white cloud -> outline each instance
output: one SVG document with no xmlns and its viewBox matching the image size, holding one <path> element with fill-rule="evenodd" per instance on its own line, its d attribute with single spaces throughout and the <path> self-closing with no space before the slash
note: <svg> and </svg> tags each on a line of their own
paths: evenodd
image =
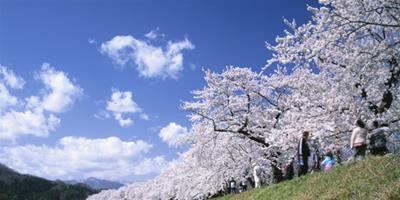
<svg viewBox="0 0 400 200">
<path fill-rule="evenodd" d="M 42 105 L 43 109 L 52 112 L 60 112 L 64 111 L 74 102 L 76 98 L 82 95 L 83 91 L 78 85 L 74 85 L 74 83 L 69 79 L 65 73 L 61 71 L 57 71 L 47 63 L 44 63 L 41 70 L 39 75 L 39 79 L 44 83 L 47 93 L 43 98 Z"/>
<path fill-rule="evenodd" d="M 158 37 L 157 30 L 151 30 L 151 31 L 145 34 L 145 36 L 146 38 L 154 40 Z"/>
<path fill-rule="evenodd" d="M 161 129 L 159 135 L 161 139 L 165 142 L 166 142 L 171 146 L 178 145 L 180 139 L 184 136 L 188 134 L 188 131 L 186 127 L 183 127 L 178 124 L 171 122 L 166 126 Z"/>
<path fill-rule="evenodd" d="M 154 29 L 144 35 L 147 39 L 156 41 L 157 40 L 161 40 L 165 38 L 165 34 L 161 33 L 160 33 L 159 29 L 160 31 L 159 27 L 158 27 Z"/>
<path fill-rule="evenodd" d="M 140 109 L 137 105 L 132 99 L 133 94 L 129 91 L 124 91 L 114 90 L 111 96 L 111 100 L 107 102 L 107 110 L 114 112 L 121 113 L 131 113 L 138 112 Z"/>
<path fill-rule="evenodd" d="M 166 168 L 170 166 L 170 162 L 166 160 L 164 156 L 157 156 L 153 158 L 147 158 L 143 160 L 137 165 L 135 165 L 133 169 L 133 173 L 136 175 L 143 175 L 155 173 L 159 173 L 166 169 Z"/>
<path fill-rule="evenodd" d="M 94 176 L 100 178 L 115 180 L 124 178 L 135 173 L 136 167 L 141 165 L 142 158 L 143 154 L 149 151 L 153 146 L 141 140 L 133 141 L 123 141 L 116 137 L 101 138 L 97 139 L 92 139 L 80 137 L 65 137 L 59 140 L 58 144 L 52 147 L 45 145 L 33 145 L 4 147 L 0 155 L 0 161 L 8 166 L 21 172 L 35 175 L 52 179 L 79 179 Z"/>
<path fill-rule="evenodd" d="M 121 115 L 128 113 L 133 113 L 140 112 L 141 110 L 135 102 L 133 101 L 132 96 L 133 96 L 131 92 L 129 91 L 124 91 L 114 90 L 111 96 L 111 100 L 108 101 L 107 104 L 106 110 L 112 113 L 114 117 L 119 123 L 121 127 L 129 126 L 133 124 L 133 120 L 129 118 L 125 118 Z"/>
<path fill-rule="evenodd" d="M 126 36 L 116 36 L 109 41 L 102 43 L 101 48 L 101 52 L 109 57 L 117 64 L 123 66 L 129 62 L 134 62 L 137 66 L 136 68 L 140 76 L 147 78 L 170 78 L 177 79 L 179 74 L 183 69 L 183 56 L 182 51 L 186 49 L 191 50 L 196 47 L 186 38 L 184 40 L 175 42 L 168 41 L 166 47 L 152 45 L 152 44 L 145 41 L 134 38 L 133 36 L 128 35 Z M 155 32 L 146 33 L 146 37 L 153 38 L 157 36 Z"/>
<path fill-rule="evenodd" d="M 20 77 L 15 75 L 13 71 L 2 65 L 0 65 L 0 113 L 2 113 L 3 112 L 5 108 L 16 105 L 18 101 L 17 97 L 11 95 L 9 89 L 6 87 L 10 87 L 12 89 L 22 89 L 25 83 L 25 81 Z"/>
<path fill-rule="evenodd" d="M 141 119 L 146 121 L 150 120 L 150 119 L 149 115 L 145 113 L 141 113 L 140 116 Z"/>
<path fill-rule="evenodd" d="M 110 118 L 111 116 L 111 114 L 105 110 L 100 110 L 99 112 L 94 114 L 94 117 L 98 119 L 104 120 Z"/>
<path fill-rule="evenodd" d="M 88 43 L 91 44 L 95 44 L 98 42 L 96 40 L 92 38 L 88 38 Z"/>
<path fill-rule="evenodd" d="M 134 44 L 136 39 L 131 36 L 116 36 L 111 40 L 101 44 L 101 51 L 104 55 L 105 54 L 111 58 L 114 62 L 120 65 L 125 65 L 128 61 L 132 59 L 131 56 L 132 50 L 133 52 Z"/>
<path fill-rule="evenodd" d="M 0 74 L 4 76 L 3 77 L 2 82 L 4 82 L 9 86 L 14 89 L 22 89 L 25 83 L 25 81 L 20 77 L 15 75 L 13 71 L 9 70 L 4 66 L 0 65 Z"/>
<path fill-rule="evenodd" d="M 9 92 L 9 91 L 4 84 L 0 83 L 0 113 L 2 113 L 3 109 L 17 104 L 18 100 L 15 96 L 12 96 Z"/>
<path fill-rule="evenodd" d="M 114 113 L 114 118 L 117 120 L 121 127 L 127 127 L 132 125 L 133 124 L 133 120 L 131 118 L 127 117 L 128 118 L 123 118 L 121 113 Z"/>
<path fill-rule="evenodd" d="M 9 140 L 13 141 L 17 138 L 24 135 L 31 135 L 41 137 L 45 137 L 60 124 L 60 119 L 53 114 L 64 111 L 73 104 L 76 98 L 82 94 L 83 90 L 78 86 L 73 84 L 64 72 L 56 70 L 48 64 L 44 63 L 42 66 L 41 71 L 37 74 L 37 78 L 43 82 L 44 88 L 41 96 L 32 96 L 25 99 L 20 99 L 11 95 L 6 85 L 14 89 L 21 89 L 25 83 L 23 79 L 17 76 L 10 70 L 3 66 L 0 66 L 0 72 L 4 77 L 0 82 L 0 140 Z"/>
<path fill-rule="evenodd" d="M 32 110 L 18 111 L 12 110 L 0 115 L 0 139 L 9 140 L 14 140 L 19 137 L 23 135 L 33 135 L 39 137 L 44 137 L 48 136 L 49 132 L 54 130 L 60 123 L 60 119 L 52 114 L 48 115 L 44 114 L 41 110 Z"/>
</svg>

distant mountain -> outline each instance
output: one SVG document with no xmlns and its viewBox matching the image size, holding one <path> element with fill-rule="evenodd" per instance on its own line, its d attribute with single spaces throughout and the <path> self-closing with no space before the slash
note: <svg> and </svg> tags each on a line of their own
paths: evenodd
<svg viewBox="0 0 400 200">
<path fill-rule="evenodd" d="M 123 186 L 125 186 L 124 185 L 118 182 L 110 181 L 101 179 L 93 178 L 95 177 L 91 177 L 83 180 L 74 180 L 64 181 L 65 183 L 70 184 L 75 184 L 79 183 L 87 185 L 94 189 L 102 190 L 105 189 L 117 189 Z"/>
<path fill-rule="evenodd" d="M 83 184 L 68 185 L 60 181 L 51 181 L 38 177 L 19 173 L 0 163 L 0 200 L 68 200 L 82 200 L 86 199 L 90 195 L 99 192 L 98 190 L 95 190 Z"/>
</svg>

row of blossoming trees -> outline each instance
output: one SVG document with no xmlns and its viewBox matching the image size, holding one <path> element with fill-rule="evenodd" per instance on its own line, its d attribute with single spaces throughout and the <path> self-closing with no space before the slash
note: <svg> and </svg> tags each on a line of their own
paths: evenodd
<svg viewBox="0 0 400 200">
<path fill-rule="evenodd" d="M 295 22 L 285 21 L 290 28 L 283 37 L 277 37 L 275 45 L 267 44 L 267 48 L 274 53 L 262 72 L 255 72 L 248 68 L 228 67 L 221 73 L 205 71 L 206 86 L 202 89 L 193 92 L 194 100 L 183 103 L 182 108 L 191 112 L 190 119 L 192 123 L 191 134 L 182 139 L 182 143 L 190 144 L 190 149 L 181 156 L 179 163 L 173 165 L 159 176 L 143 184 L 130 185 L 115 191 L 105 191 L 90 198 L 98 199 L 202 199 L 216 194 L 224 188 L 225 184 L 231 177 L 238 178 L 250 171 L 252 162 L 268 165 L 273 158 L 280 162 L 294 155 L 297 142 L 301 132 L 306 130 L 312 133 L 312 137 L 324 148 L 348 148 L 348 139 L 355 120 L 359 118 L 369 121 L 376 120 L 387 123 L 393 132 L 398 132 L 400 126 L 400 2 L 396 0 L 320 0 L 320 8 L 307 7 L 312 14 L 312 20 L 298 27 Z"/>
</svg>

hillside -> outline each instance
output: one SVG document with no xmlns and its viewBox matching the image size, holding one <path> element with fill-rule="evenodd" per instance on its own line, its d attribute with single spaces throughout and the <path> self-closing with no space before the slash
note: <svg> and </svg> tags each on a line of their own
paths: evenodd
<svg viewBox="0 0 400 200">
<path fill-rule="evenodd" d="M 230 195 L 214 199 L 217 200 L 265 200 L 270 199 L 277 200 L 281 199 L 288 200 L 305 200 L 318 199 L 322 200 L 335 199 L 363 199 L 396 200 L 400 199 L 400 156 L 395 155 L 382 157 L 369 157 L 364 161 L 336 167 L 330 172 L 324 172 L 311 174 L 304 177 L 292 179 L 293 180 L 270 186 L 235 195 Z"/>
<path fill-rule="evenodd" d="M 86 199 L 86 197 L 97 192 L 97 191 L 91 189 L 85 185 L 78 184 L 74 185 L 68 185 L 60 181 L 51 181 L 41 178 L 30 175 L 21 174 L 11 169 L 4 165 L 0 164 L 0 200 L 38 200 L 36 199 L 45 200 L 75 200 Z"/>
</svg>

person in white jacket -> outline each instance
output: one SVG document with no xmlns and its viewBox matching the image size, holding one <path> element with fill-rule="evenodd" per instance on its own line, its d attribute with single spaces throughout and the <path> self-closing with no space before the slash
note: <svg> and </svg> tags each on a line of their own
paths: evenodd
<svg viewBox="0 0 400 200">
<path fill-rule="evenodd" d="M 366 136 L 367 138 L 368 131 L 365 126 L 365 123 L 360 119 L 359 118 L 356 122 L 356 125 L 357 127 L 353 129 L 350 141 L 350 147 L 355 150 L 355 152 L 353 158 L 353 159 L 357 159 L 359 157 L 364 158 L 366 153 L 367 145 Z"/>
<path fill-rule="evenodd" d="M 261 176 L 262 170 L 260 166 L 255 163 L 252 164 L 253 168 L 253 173 L 255 184 L 255 188 L 260 188 L 261 186 Z"/>
</svg>

